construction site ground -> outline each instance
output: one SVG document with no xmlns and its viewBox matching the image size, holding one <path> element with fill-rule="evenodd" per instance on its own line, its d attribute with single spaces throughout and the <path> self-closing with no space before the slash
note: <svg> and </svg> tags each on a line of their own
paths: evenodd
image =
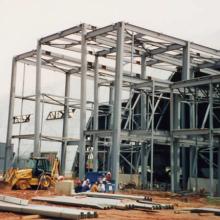
<svg viewBox="0 0 220 220">
<path fill-rule="evenodd" d="M 131 190 L 120 192 L 121 193 L 137 195 L 144 195 L 152 197 L 153 201 L 162 203 L 166 203 L 173 204 L 175 208 L 174 210 L 161 210 L 152 212 L 148 211 L 136 210 L 118 210 L 114 209 L 106 210 L 96 210 L 98 213 L 98 219 L 101 220 L 107 219 L 112 220 L 173 220 L 192 220 L 196 219 L 213 220 L 220 218 L 211 214 L 206 213 L 200 214 L 178 211 L 178 210 L 186 208 L 207 207 L 211 207 L 220 208 L 220 204 L 209 204 L 206 198 L 202 196 L 196 195 L 181 196 L 176 194 L 172 194 L 168 192 L 153 191 Z M 55 195 L 53 187 L 49 190 L 23 190 L 25 191 L 17 190 L 12 190 L 6 187 L 0 187 L 0 194 L 8 195 L 31 200 L 32 197 L 39 196 L 46 196 Z M 0 219 L 14 220 L 23 219 L 32 219 L 37 216 L 26 216 L 13 213 L 5 212 L 0 212 Z M 33 202 L 30 203 L 45 204 L 47 203 Z M 47 219 L 39 217 L 38 219 Z"/>
</svg>

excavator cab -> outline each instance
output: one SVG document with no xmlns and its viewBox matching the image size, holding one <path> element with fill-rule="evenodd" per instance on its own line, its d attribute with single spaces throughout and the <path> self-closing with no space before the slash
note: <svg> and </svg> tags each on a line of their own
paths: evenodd
<svg viewBox="0 0 220 220">
<path fill-rule="evenodd" d="M 50 161 L 46 158 L 36 157 L 38 158 L 33 158 L 29 159 L 28 163 L 27 164 L 27 168 L 33 169 L 32 170 L 32 176 L 34 177 L 38 177 L 44 174 L 46 174 L 50 176 L 51 175 L 52 167 Z"/>
</svg>

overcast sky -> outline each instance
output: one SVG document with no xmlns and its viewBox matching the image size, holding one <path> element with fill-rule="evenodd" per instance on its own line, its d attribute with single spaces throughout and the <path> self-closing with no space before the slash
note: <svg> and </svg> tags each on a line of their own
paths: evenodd
<svg viewBox="0 0 220 220">
<path fill-rule="evenodd" d="M 119 21 L 123 21 L 131 23 L 188 40 L 206 45 L 215 48 L 220 49 L 220 27 L 219 23 L 220 19 L 220 0 L 134 0 L 54 0 L 0 0 L 0 92 L 0 141 L 4 141 L 5 132 L 10 79 L 11 60 L 14 55 L 33 49 L 36 45 L 36 40 L 44 36 L 78 24 L 83 22 L 92 24 L 96 26 L 102 26 Z"/>
</svg>

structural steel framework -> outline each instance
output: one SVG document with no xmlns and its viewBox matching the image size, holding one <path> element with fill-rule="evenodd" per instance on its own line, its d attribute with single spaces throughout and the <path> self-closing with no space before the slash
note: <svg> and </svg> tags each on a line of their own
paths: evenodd
<svg viewBox="0 0 220 220">
<path fill-rule="evenodd" d="M 220 126 L 213 126 L 213 120 L 216 116 L 215 111 L 219 104 L 220 62 L 220 51 L 204 46 L 123 22 L 118 23 L 100 28 L 90 25 L 84 24 L 41 38 L 37 44 L 37 49 L 14 57 L 13 59 L 7 137 L 7 147 L 11 146 L 12 138 L 27 139 L 34 139 L 34 155 L 38 156 L 41 150 L 40 146 L 41 140 L 61 141 L 62 145 L 62 154 L 61 159 L 62 171 L 65 170 L 66 149 L 68 142 L 73 140 L 68 135 L 68 120 L 69 108 L 80 109 L 79 170 L 79 177 L 83 178 L 85 174 L 85 162 L 86 146 L 89 141 L 93 148 L 93 170 L 98 170 L 98 160 L 99 144 L 104 137 L 109 146 L 109 167 L 112 172 L 112 178 L 118 186 L 120 163 L 120 152 L 125 147 L 131 150 L 135 144 L 140 155 L 137 163 L 141 164 L 143 188 L 149 186 L 153 190 L 154 182 L 154 150 L 155 144 L 170 146 L 171 164 L 171 191 L 179 191 L 180 149 L 182 153 L 182 163 L 183 181 L 186 185 L 184 177 L 184 152 L 186 148 L 190 148 L 190 176 L 196 175 L 196 159 L 198 155 L 198 149 L 205 148 L 209 153 L 209 162 L 210 194 L 213 195 L 213 154 L 219 150 L 219 138 Z M 15 137 L 12 132 L 13 128 L 14 104 L 17 98 L 24 100 L 30 100 L 35 102 L 35 127 L 34 134 L 22 134 Z M 63 129 L 63 137 L 49 137 L 40 133 L 40 121 L 41 106 L 43 102 L 48 104 L 64 106 Z M 16 96 L 15 92 L 16 78 L 16 66 L 17 62 L 36 66 L 36 91 L 34 95 L 26 96 Z M 41 68 L 63 73 L 66 77 L 64 97 L 59 97 L 41 92 Z M 109 126 L 104 130 L 100 130 L 98 121 L 101 114 L 100 110 L 99 91 L 101 86 L 109 87 L 109 97 L 110 119 Z M 80 77 L 81 81 L 81 92 L 79 100 L 71 99 L 70 94 L 70 79 L 72 75 Z M 167 81 L 148 76 L 152 69 L 169 72 L 172 77 L 173 73 L 178 72 L 180 81 L 174 82 L 171 76 Z M 160 131 L 158 128 L 164 113 L 167 109 L 170 113 L 170 122 L 166 129 Z M 87 80 L 92 80 L 94 84 L 94 102 L 87 101 Z M 135 118 L 134 108 L 139 100 L 141 104 L 141 124 L 134 126 Z M 199 112 L 198 105 L 201 101 L 207 103 L 207 109 L 201 123 L 197 122 Z M 93 118 L 92 129 L 88 130 L 86 118 L 87 111 L 92 111 Z M 122 107 L 122 90 L 128 91 L 130 95 L 126 106 Z M 147 171 L 148 157 L 150 157 L 150 164 L 151 172 L 149 181 L 147 178 Z M 159 112 L 158 107 L 161 100 L 166 100 L 167 104 Z M 186 112 L 189 112 L 189 123 L 186 123 Z M 136 97 L 136 102 L 131 101 L 135 93 Z M 159 120 L 155 120 L 155 115 L 159 115 Z M 198 78 L 197 73 L 203 76 Z M 123 125 L 121 121 L 126 121 Z"/>
</svg>

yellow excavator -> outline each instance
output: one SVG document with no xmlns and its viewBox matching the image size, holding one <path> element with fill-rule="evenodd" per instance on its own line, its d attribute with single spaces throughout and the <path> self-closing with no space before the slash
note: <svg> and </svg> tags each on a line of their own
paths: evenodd
<svg viewBox="0 0 220 220">
<path fill-rule="evenodd" d="M 47 158 L 39 157 L 34 157 L 30 159 L 29 159 L 27 164 L 24 169 L 15 168 L 11 168 L 5 173 L 4 178 L 4 182 L 10 185 L 12 189 L 19 189 L 24 190 L 29 188 L 38 187 L 36 188 L 46 189 L 52 185 L 54 185 L 59 175 L 59 159 L 55 159 L 52 165 L 49 160 Z"/>
</svg>

